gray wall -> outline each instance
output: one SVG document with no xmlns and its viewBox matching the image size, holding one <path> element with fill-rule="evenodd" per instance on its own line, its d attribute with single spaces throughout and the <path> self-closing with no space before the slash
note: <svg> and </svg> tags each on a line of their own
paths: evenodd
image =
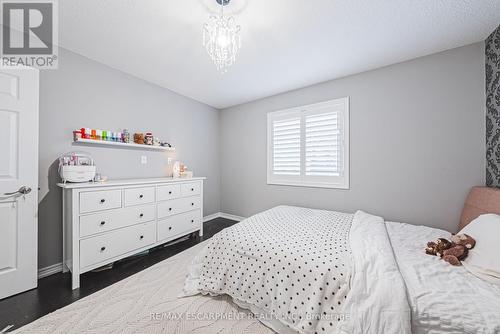
<svg viewBox="0 0 500 334">
<path fill-rule="evenodd" d="M 486 80 L 486 185 L 494 187 L 500 187 L 500 26 L 485 40 L 485 54 L 486 62 L 485 66 Z"/>
<path fill-rule="evenodd" d="M 352 212 L 359 209 L 383 216 L 387 219 L 456 230 L 461 209 L 467 192 L 471 186 L 484 184 L 485 170 L 485 124 L 484 43 L 479 43 L 403 63 L 278 95 L 221 111 L 221 200 L 223 212 L 244 216 L 248 216 L 279 204 L 287 204 Z M 268 112 L 345 96 L 350 96 L 351 190 L 338 190 L 266 185 L 266 116 Z"/>
<path fill-rule="evenodd" d="M 205 215 L 220 211 L 219 120 L 219 112 L 215 109 L 162 88 L 67 51 L 60 50 L 59 70 L 41 71 L 40 86 L 40 122 L 39 199 L 39 268 L 62 262 L 62 252 L 61 191 L 55 185 L 59 178 L 57 172 L 57 159 L 63 153 L 75 150 L 88 152 L 93 156 L 101 174 L 114 178 L 145 177 L 157 177 L 167 175 L 166 164 L 168 156 L 181 160 L 199 176 L 206 176 L 204 204 Z M 132 131 L 151 131 L 155 135 L 172 143 L 178 149 L 174 155 L 160 152 L 72 146 L 72 129 L 86 127 L 116 130 L 126 128 Z M 140 155 L 147 155 L 148 165 L 140 165 Z"/>
</svg>

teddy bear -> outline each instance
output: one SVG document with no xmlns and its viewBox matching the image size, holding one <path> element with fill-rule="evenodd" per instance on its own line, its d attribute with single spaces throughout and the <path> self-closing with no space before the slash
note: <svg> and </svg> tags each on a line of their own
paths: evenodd
<svg viewBox="0 0 500 334">
<path fill-rule="evenodd" d="M 453 265 L 457 266 L 461 265 L 461 261 L 467 257 L 469 249 L 472 249 L 475 245 L 475 240 L 468 235 L 464 234 L 451 235 L 451 242 L 444 238 L 440 238 L 435 242 L 428 242 L 425 250 L 427 254 L 432 255 L 440 256 L 443 260 Z"/>
<path fill-rule="evenodd" d="M 144 144 L 145 142 L 144 143 L 145 138 L 143 133 L 134 133 L 134 143 L 139 144 Z"/>
<path fill-rule="evenodd" d="M 475 247 L 476 242 L 473 238 L 466 234 L 453 234 L 451 238 L 451 240 L 454 244 L 461 245 L 465 246 L 467 249 L 471 249 Z"/>
<path fill-rule="evenodd" d="M 451 239 L 453 246 L 443 252 L 442 259 L 451 264 L 457 266 L 461 265 L 461 261 L 465 259 L 468 255 L 470 249 L 474 248 L 476 242 L 473 238 L 466 234 L 453 234 Z"/>
<path fill-rule="evenodd" d="M 467 257 L 468 253 L 468 247 L 467 249 L 464 245 L 458 244 L 456 244 L 451 247 L 450 248 L 443 251 L 441 258 L 452 265 L 458 266 L 461 265 L 461 261 L 465 259 Z"/>
<path fill-rule="evenodd" d="M 444 238 L 438 238 L 436 242 L 432 241 L 427 243 L 427 246 L 425 250 L 427 254 L 431 255 L 440 256 L 443 252 L 445 250 L 451 247 L 452 243 L 446 239 Z"/>
</svg>

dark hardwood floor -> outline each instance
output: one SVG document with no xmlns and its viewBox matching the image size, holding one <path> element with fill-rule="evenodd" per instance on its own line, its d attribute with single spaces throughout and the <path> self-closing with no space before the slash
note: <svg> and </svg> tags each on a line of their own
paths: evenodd
<svg viewBox="0 0 500 334">
<path fill-rule="evenodd" d="M 222 218 L 218 218 L 204 223 L 204 237 L 190 238 L 168 246 L 160 246 L 154 249 L 150 250 L 149 254 L 129 258 L 116 262 L 112 269 L 99 272 L 89 272 L 81 275 L 81 288 L 71 291 L 71 277 L 69 273 L 59 273 L 38 280 L 38 288 L 4 299 L 0 301 L 0 331 L 9 325 L 14 325 L 13 330 L 18 328 L 43 316 L 119 281 L 183 251 L 212 236 L 223 229 L 237 223 L 234 221 Z"/>
</svg>

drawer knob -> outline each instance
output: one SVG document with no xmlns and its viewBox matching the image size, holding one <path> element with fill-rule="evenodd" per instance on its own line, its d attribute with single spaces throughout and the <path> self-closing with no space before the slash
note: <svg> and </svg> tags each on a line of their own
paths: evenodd
<svg viewBox="0 0 500 334">
<path fill-rule="evenodd" d="M 101 221 L 100 224 L 101 226 L 105 225 L 106 222 L 105 221 Z"/>
<path fill-rule="evenodd" d="M 101 252 L 105 251 L 106 247 L 102 246 L 104 247 L 101 247 Z"/>
<path fill-rule="evenodd" d="M 100 202 L 100 203 L 104 203 L 105 201 L 105 199 L 101 199 Z"/>
<path fill-rule="evenodd" d="M 191 188 L 191 191 L 194 191 L 194 188 Z"/>
<path fill-rule="evenodd" d="M 140 193 L 139 198 L 141 198 L 142 200 L 143 196 L 142 193 L 141 195 Z"/>
<path fill-rule="evenodd" d="M 144 236 L 142 234 L 140 237 L 140 240 L 144 239 Z"/>
<path fill-rule="evenodd" d="M 172 230 L 172 227 L 169 227 L 168 229 L 169 231 Z"/>
<path fill-rule="evenodd" d="M 172 208 L 169 208 L 169 211 L 172 211 Z"/>
<path fill-rule="evenodd" d="M 192 206 L 194 206 L 194 203 L 191 203 Z"/>
<path fill-rule="evenodd" d="M 194 223 L 194 220 L 191 220 L 191 223 Z"/>
<path fill-rule="evenodd" d="M 142 212 L 139 216 L 142 218 L 144 215 Z"/>
<path fill-rule="evenodd" d="M 169 191 L 169 194 L 172 194 L 172 191 Z"/>
</svg>

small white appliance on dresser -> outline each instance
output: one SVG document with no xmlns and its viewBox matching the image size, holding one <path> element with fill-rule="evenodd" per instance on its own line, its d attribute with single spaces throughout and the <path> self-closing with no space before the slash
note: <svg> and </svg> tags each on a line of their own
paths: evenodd
<svg viewBox="0 0 500 334">
<path fill-rule="evenodd" d="M 63 272 L 72 271 L 72 289 L 80 288 L 80 274 L 113 262 L 197 231 L 201 237 L 203 232 L 203 176 L 189 179 L 179 179 L 167 178 L 116 180 L 99 183 L 58 183 L 59 187 L 63 188 Z"/>
</svg>

